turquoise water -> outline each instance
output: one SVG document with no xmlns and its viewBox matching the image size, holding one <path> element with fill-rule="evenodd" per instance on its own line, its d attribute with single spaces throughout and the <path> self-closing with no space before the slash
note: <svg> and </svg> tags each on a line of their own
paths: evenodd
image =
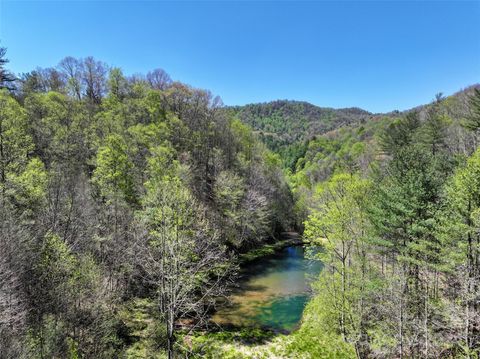
<svg viewBox="0 0 480 359">
<path fill-rule="evenodd" d="M 242 270 L 241 277 L 238 288 L 229 297 L 231 304 L 222 308 L 216 312 L 212 319 L 219 324 L 226 324 L 238 326 L 256 326 L 289 331 L 295 329 L 301 318 L 305 306 L 311 294 L 310 283 L 319 273 L 322 267 L 321 262 L 309 260 L 305 258 L 303 246 L 292 246 L 283 249 L 273 256 L 265 257 L 251 263 Z"/>
</svg>

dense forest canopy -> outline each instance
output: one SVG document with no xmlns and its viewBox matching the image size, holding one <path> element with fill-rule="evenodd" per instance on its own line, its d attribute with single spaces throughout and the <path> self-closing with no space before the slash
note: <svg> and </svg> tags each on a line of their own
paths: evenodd
<svg viewBox="0 0 480 359">
<path fill-rule="evenodd" d="M 161 68 L 144 75 L 125 76 L 121 70 L 90 57 L 82 59 L 66 57 L 56 67 L 31 71 L 16 78 L 7 68 L 5 49 L 0 50 L 0 358 L 210 357 L 359 358 L 479 358 L 480 348 L 480 89 L 475 85 L 446 98 L 439 93 L 431 103 L 402 113 L 372 114 L 357 108 L 334 110 L 291 100 L 226 108 L 212 93 L 173 81 Z M 268 336 L 261 328 L 250 331 L 262 344 L 253 346 L 242 332 L 209 331 L 209 317 L 236 277 L 240 255 L 277 239 L 280 232 L 294 229 L 301 231 L 311 257 L 321 260 L 325 267 L 314 283 L 314 295 L 306 307 L 300 328 L 287 335 Z"/>
<path fill-rule="evenodd" d="M 438 94 L 431 103 L 400 114 L 376 115 L 365 123 L 339 128 L 309 141 L 305 155 L 296 164 L 296 171 L 289 178 L 295 198 L 298 218 L 306 218 L 304 238 L 313 245 L 325 248 L 319 256 L 326 266 L 317 284 L 317 294 L 308 307 L 294 348 L 324 357 L 397 358 L 477 358 L 480 350 L 479 272 L 480 248 L 480 229 L 478 220 L 479 182 L 478 162 L 480 91 L 475 85 L 448 97 Z M 348 343 L 339 353 L 340 347 L 330 346 L 327 342 Z M 300 338 L 302 334 L 316 339 Z"/>
<path fill-rule="evenodd" d="M 237 117 L 243 122 L 251 126 L 259 136 L 262 141 L 272 150 L 282 155 L 284 166 L 294 169 L 296 160 L 304 154 L 306 143 L 315 135 L 319 135 L 343 126 L 362 123 L 366 121 L 372 114 L 359 108 L 334 109 L 319 107 L 306 102 L 281 100 L 273 102 L 241 106 L 227 107 L 226 111 Z"/>
<path fill-rule="evenodd" d="M 154 298 L 159 307 L 159 320 L 166 323 L 167 348 L 173 350 L 175 323 L 181 316 L 201 321 L 235 269 L 230 260 L 240 252 L 257 246 L 284 230 L 292 227 L 292 198 L 281 169 L 279 157 L 267 150 L 246 125 L 220 111 L 221 101 L 209 93 L 171 80 L 163 70 L 155 70 L 144 76 L 125 77 L 121 71 L 92 58 L 78 59 L 67 57 L 54 68 L 38 69 L 23 75 L 15 83 L 3 66 L 0 96 L 0 194 L 1 216 L 0 357 L 114 357 L 125 351 L 131 338 L 118 313 L 132 297 Z"/>
</svg>

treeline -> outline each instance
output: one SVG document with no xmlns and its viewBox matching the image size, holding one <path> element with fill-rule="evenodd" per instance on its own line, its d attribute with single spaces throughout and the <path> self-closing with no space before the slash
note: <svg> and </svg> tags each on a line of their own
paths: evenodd
<svg viewBox="0 0 480 359">
<path fill-rule="evenodd" d="M 155 70 L 145 75 L 125 76 L 119 68 L 112 68 L 92 58 L 78 59 L 67 57 L 55 67 L 35 70 L 17 78 L 7 71 L 4 49 L 0 53 L 0 164 L 0 358 L 78 358 L 111 358 L 123 355 L 134 339 L 119 315 L 123 305 L 135 297 L 152 298 L 158 313 L 155 346 L 146 350 L 174 353 L 178 319 L 188 319 L 200 326 L 235 269 L 232 260 L 238 252 L 257 246 L 278 232 L 293 225 L 291 213 L 292 198 L 280 167 L 281 160 L 256 139 L 249 128 L 221 111 L 222 103 L 208 92 L 174 81 L 163 70 Z"/>
<path fill-rule="evenodd" d="M 438 95 L 432 104 L 406 114 L 398 119 L 380 118 L 362 126 L 342 129 L 311 141 L 305 157 L 297 163 L 297 173 L 292 176 L 298 210 L 308 215 L 305 225 L 305 238 L 313 246 L 321 246 L 324 250 L 318 255 L 326 265 L 316 285 L 316 295 L 307 308 L 301 329 L 294 336 L 291 345 L 295 353 L 307 353 L 313 357 L 404 358 L 477 358 L 480 354 L 480 194 L 480 89 L 471 88 L 464 92 L 447 98 Z"/>
</svg>

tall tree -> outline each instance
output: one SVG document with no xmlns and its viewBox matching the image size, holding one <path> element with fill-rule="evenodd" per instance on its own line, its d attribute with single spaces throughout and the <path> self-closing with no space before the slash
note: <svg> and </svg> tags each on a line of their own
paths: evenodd
<svg viewBox="0 0 480 359">
<path fill-rule="evenodd" d="M 445 211 L 440 216 L 442 220 L 441 234 L 443 238 L 443 246 L 442 254 L 449 259 L 446 274 L 450 278 L 448 285 L 459 289 L 458 293 L 452 293 L 461 307 L 455 314 L 462 319 L 462 328 L 456 328 L 457 338 L 469 349 L 465 354 L 469 357 L 480 345 L 480 204 L 480 150 L 477 150 L 468 160 L 465 166 L 457 170 L 446 188 L 447 197 Z"/>
<path fill-rule="evenodd" d="M 148 82 L 153 89 L 162 90 L 166 90 L 168 86 L 172 83 L 172 81 L 169 75 L 162 69 L 155 69 L 155 70 L 148 72 L 146 77 Z"/>
<path fill-rule="evenodd" d="M 83 65 L 81 61 L 69 56 L 60 61 L 58 66 L 62 72 L 66 80 L 67 87 L 71 95 L 75 97 L 77 100 L 81 100 L 83 89 L 82 77 L 83 69 Z"/>
<path fill-rule="evenodd" d="M 86 97 L 91 103 L 96 105 L 100 104 L 103 97 L 106 91 L 106 82 L 107 66 L 103 62 L 95 60 L 93 57 L 88 57 L 83 60 L 83 66 L 82 79 L 85 86 L 85 93 Z"/>
<path fill-rule="evenodd" d="M 112 68 L 109 73 L 108 81 L 108 90 L 111 95 L 120 100 L 122 100 L 126 96 L 128 89 L 127 85 L 127 81 L 124 76 L 120 68 Z"/>
<path fill-rule="evenodd" d="M 171 160 L 171 151 L 163 146 L 154 150 L 149 161 L 149 179 L 146 184 L 147 192 L 143 200 L 143 208 L 139 215 L 146 232 L 140 237 L 139 244 L 140 251 L 139 264 L 148 275 L 150 281 L 155 287 L 158 295 L 159 309 L 166 326 L 168 358 L 173 359 L 177 319 L 188 316 L 198 321 L 205 315 L 210 296 L 217 295 L 222 289 L 227 271 L 224 253 L 217 236 L 209 227 L 200 206 L 178 176 L 180 169 L 177 162 Z"/>
<path fill-rule="evenodd" d="M 4 67 L 8 64 L 9 60 L 6 57 L 6 48 L 2 47 L 0 47 L 0 89 L 5 88 L 11 91 L 14 87 L 14 82 L 16 79 L 14 75 Z"/>
<path fill-rule="evenodd" d="M 304 236 L 311 246 L 322 246 L 322 251 L 316 255 L 322 260 L 326 267 L 319 282 L 319 291 L 324 291 L 329 293 L 331 304 L 324 320 L 332 320 L 337 323 L 337 335 L 341 336 L 343 340 L 354 345 L 359 357 L 366 357 L 368 353 L 368 331 L 367 317 L 369 309 L 366 298 L 371 294 L 367 288 L 372 285 L 370 281 L 374 270 L 369 264 L 368 252 L 371 250 L 368 245 L 368 239 L 370 224 L 365 210 L 370 184 L 356 175 L 338 174 L 325 183 L 318 186 L 315 194 L 316 204 L 305 224 Z"/>
</svg>

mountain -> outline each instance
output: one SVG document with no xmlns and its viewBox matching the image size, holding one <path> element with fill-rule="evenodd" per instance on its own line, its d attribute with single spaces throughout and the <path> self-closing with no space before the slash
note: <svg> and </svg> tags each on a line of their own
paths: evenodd
<svg viewBox="0 0 480 359">
<path fill-rule="evenodd" d="M 357 108 L 350 108 L 338 109 L 319 107 L 307 102 L 300 101 L 278 100 L 271 102 L 228 107 L 228 110 L 234 114 L 243 122 L 249 125 L 261 135 L 278 143 L 292 143 L 296 141 L 308 139 L 313 133 L 318 134 L 324 133 L 336 128 L 354 123 L 362 123 L 372 115 L 370 112 Z"/>
<path fill-rule="evenodd" d="M 315 135 L 322 134 L 340 127 L 363 123 L 373 116 L 370 112 L 357 108 L 350 108 L 338 109 L 319 107 L 307 102 L 300 101 L 278 100 L 271 102 L 228 107 L 226 111 L 251 127 L 271 150 L 280 154 L 286 167 L 292 167 L 303 150 L 305 142 L 309 140 Z"/>
<path fill-rule="evenodd" d="M 431 104 L 424 104 L 405 111 L 393 111 L 386 113 L 374 114 L 358 107 L 336 109 L 327 107 L 320 107 L 304 101 L 278 100 L 269 102 L 226 107 L 225 111 L 231 116 L 238 118 L 244 123 L 249 125 L 269 149 L 279 154 L 285 167 L 294 170 L 297 161 L 305 155 L 310 140 L 344 127 L 356 127 L 364 125 L 372 121 L 376 122 L 386 118 L 393 119 L 401 117 L 412 111 L 418 111 L 422 120 L 425 116 L 427 111 Z M 474 88 L 478 88 L 480 85 L 476 84 L 467 87 L 445 98 L 447 106 L 451 115 L 464 112 L 467 100 Z M 443 98 L 442 94 L 438 94 L 438 99 Z"/>
<path fill-rule="evenodd" d="M 362 123 L 352 123 L 348 125 L 338 124 L 337 128 L 324 133 L 312 132 L 303 152 L 296 160 L 292 168 L 296 174 L 290 179 L 293 187 L 301 186 L 308 187 L 326 180 L 336 171 L 356 171 L 360 169 L 365 171 L 370 163 L 381 158 L 383 154 L 381 148 L 381 138 L 389 128 L 393 128 L 409 114 L 415 113 L 418 115 L 419 125 L 424 126 L 427 122 L 431 127 L 433 119 L 435 124 L 432 128 L 423 131 L 443 134 L 444 145 L 451 151 L 463 152 L 467 154 L 471 153 L 474 149 L 466 150 L 475 142 L 464 128 L 465 121 L 472 115 L 469 102 L 474 93 L 474 89 L 480 89 L 480 85 L 476 84 L 465 88 L 447 97 L 440 94 L 431 103 L 417 106 L 405 111 L 395 111 L 383 114 L 373 114 Z M 414 138 L 413 143 L 422 142 L 419 138 Z"/>
</svg>

